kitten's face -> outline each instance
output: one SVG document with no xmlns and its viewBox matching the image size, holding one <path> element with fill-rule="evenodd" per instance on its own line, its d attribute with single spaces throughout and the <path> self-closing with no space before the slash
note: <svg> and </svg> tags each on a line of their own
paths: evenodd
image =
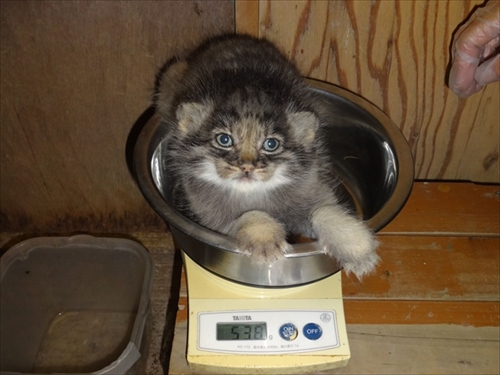
<svg viewBox="0 0 500 375">
<path fill-rule="evenodd" d="M 285 137 L 267 127 L 256 118 L 244 118 L 229 126 L 216 126 L 210 132 L 210 141 L 206 143 L 207 151 L 207 158 L 202 162 L 200 178 L 221 186 L 240 191 L 269 190 L 290 182 L 288 175 L 287 161 L 291 157 L 285 148 Z"/>
<path fill-rule="evenodd" d="M 188 167 L 192 178 L 201 180 L 232 192 L 266 192 L 291 183 L 303 172 L 304 150 L 310 148 L 318 120 L 311 112 L 300 112 L 289 115 L 272 113 L 257 115 L 250 113 L 223 112 L 215 115 L 210 107 L 188 102 L 178 113 L 179 127 L 186 136 L 185 142 L 189 143 L 192 163 Z"/>
</svg>

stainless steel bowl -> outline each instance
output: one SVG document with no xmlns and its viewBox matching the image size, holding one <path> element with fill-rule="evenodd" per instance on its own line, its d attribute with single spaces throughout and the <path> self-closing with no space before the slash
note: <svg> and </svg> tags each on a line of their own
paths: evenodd
<svg viewBox="0 0 500 375">
<path fill-rule="evenodd" d="M 339 87 L 309 79 L 305 79 L 331 120 L 327 132 L 332 164 L 332 172 L 342 183 L 348 201 L 373 230 L 377 231 L 389 223 L 404 205 L 411 190 L 413 182 L 413 160 L 407 142 L 393 122 L 381 111 L 365 100 Z M 293 286 L 309 283 L 331 275 L 340 270 L 338 262 L 320 252 L 316 242 L 293 244 L 294 252 L 274 264 L 264 265 L 252 262 L 251 258 L 240 253 L 234 239 L 198 225 L 179 213 L 173 206 L 168 171 L 162 170 L 160 157 L 162 148 L 161 135 L 158 129 L 159 119 L 154 115 L 147 123 L 139 135 L 134 152 L 134 166 L 137 181 L 144 196 L 156 212 L 168 223 L 177 243 L 195 262 L 218 275 L 234 281 L 254 286 L 277 287 Z"/>
</svg>

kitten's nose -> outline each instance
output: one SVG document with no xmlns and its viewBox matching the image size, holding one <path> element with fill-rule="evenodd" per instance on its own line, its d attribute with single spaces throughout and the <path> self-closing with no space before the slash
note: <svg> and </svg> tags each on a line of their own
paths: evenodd
<svg viewBox="0 0 500 375">
<path fill-rule="evenodd" d="M 240 169 L 247 174 L 249 174 L 251 172 L 255 169 L 255 166 L 253 164 L 247 163 L 243 163 L 245 164 L 240 165 Z"/>
</svg>

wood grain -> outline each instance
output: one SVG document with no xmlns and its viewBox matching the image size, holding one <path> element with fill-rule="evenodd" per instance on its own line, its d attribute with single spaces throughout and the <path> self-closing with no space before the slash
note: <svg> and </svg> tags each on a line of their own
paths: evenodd
<svg viewBox="0 0 500 375">
<path fill-rule="evenodd" d="M 383 236 L 393 234 L 422 236 L 426 235 L 437 236 L 479 236 L 496 237 L 500 236 L 500 185 L 483 185 L 467 183 L 423 182 L 415 182 L 410 197 L 401 211 L 379 234 Z"/>
<path fill-rule="evenodd" d="M 487 301 L 500 302 L 500 238 L 484 238 L 408 236 L 386 236 L 381 239 L 381 245 L 378 252 L 382 260 L 373 274 L 366 277 L 361 282 L 351 275 L 343 275 L 343 294 L 345 299 L 414 300 L 469 301 Z"/>
<path fill-rule="evenodd" d="M 249 0 L 245 1 L 235 1 L 235 24 L 237 33 L 247 34 L 255 36 L 259 35 L 259 0 Z"/>
<path fill-rule="evenodd" d="M 144 200 L 128 169 L 126 161 L 126 146 L 129 134 L 139 117 L 151 102 L 155 75 L 163 63 L 172 56 L 193 47 L 207 36 L 234 30 L 234 5 L 232 1 L 179 1 L 1 1 L 1 135 L 0 140 L 1 218 L 3 231 L 46 232 L 92 231 L 96 232 L 125 231 L 143 228 L 164 229 L 165 225 Z"/>
<path fill-rule="evenodd" d="M 342 86 L 362 96 L 383 110 L 398 126 L 408 141 L 415 158 L 416 178 L 428 180 L 469 180 L 479 182 L 500 182 L 500 169 L 498 160 L 499 146 L 500 92 L 498 83 L 491 84 L 479 93 L 467 99 L 459 99 L 446 86 L 447 71 L 449 67 L 449 50 L 453 33 L 474 7 L 484 1 L 429 0 L 413 1 L 386 0 L 382 1 L 285 1 L 259 0 L 259 37 L 265 37 L 277 43 L 306 76 Z M 255 23 L 240 14 L 236 20 L 236 27 Z M 246 17 L 255 17 L 255 12 L 247 12 Z"/>
<path fill-rule="evenodd" d="M 500 302 L 467 302 L 445 301 L 410 301 L 398 300 L 394 301 L 364 300 L 344 300 L 344 309 L 347 324 L 452 324 L 466 326 L 483 327 L 487 326 L 498 327 L 500 318 Z"/>
</svg>

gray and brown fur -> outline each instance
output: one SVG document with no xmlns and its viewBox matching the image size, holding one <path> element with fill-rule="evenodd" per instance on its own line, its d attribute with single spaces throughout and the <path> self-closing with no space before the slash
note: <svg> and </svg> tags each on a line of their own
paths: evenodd
<svg viewBox="0 0 500 375">
<path fill-rule="evenodd" d="M 241 250 L 258 262 L 273 262 L 291 249 L 286 240 L 287 233 L 297 233 L 316 238 L 326 253 L 338 259 L 346 271 L 355 273 L 359 278 L 373 270 L 379 259 L 376 253 L 377 241 L 364 223 L 349 213 L 338 203 L 327 168 L 321 134 L 322 121 L 312 96 L 297 70 L 270 42 L 243 35 L 224 35 L 208 41 L 184 59 L 179 59 L 170 64 L 160 76 L 156 101 L 157 112 L 162 116 L 167 151 L 163 156 L 175 183 L 175 203 L 179 209 L 193 220 L 210 229 L 233 236 L 238 240 Z M 271 138 L 279 141 L 279 149 L 267 152 L 262 143 Z M 229 135 L 234 143 L 229 147 L 221 146 L 216 139 L 221 134 Z"/>
</svg>

